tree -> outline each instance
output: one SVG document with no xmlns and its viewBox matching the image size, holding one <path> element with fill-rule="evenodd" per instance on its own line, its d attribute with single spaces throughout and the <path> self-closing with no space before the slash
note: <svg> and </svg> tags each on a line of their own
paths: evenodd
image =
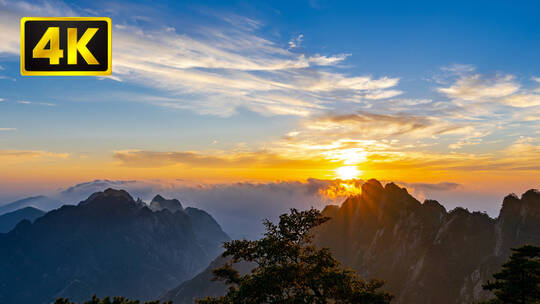
<svg viewBox="0 0 540 304">
<path fill-rule="evenodd" d="M 525 245 L 521 247 L 512 249 L 513 253 L 508 261 L 502 267 L 501 271 L 493 275 L 496 281 L 488 281 L 482 288 L 493 291 L 496 298 L 487 303 L 523 304 L 536 303 L 540 303 L 540 246 Z"/>
<path fill-rule="evenodd" d="M 87 301 L 86 301 L 82 304 L 138 304 L 142 303 L 138 300 L 130 300 L 126 298 L 122 297 L 113 297 L 112 300 L 108 297 L 101 299 L 94 295 L 91 300 Z M 72 303 L 69 299 L 63 298 L 58 298 L 55 302 L 55 304 L 77 304 L 73 302 Z M 150 301 L 148 302 L 144 302 L 144 304 L 160 304 L 160 301 Z M 172 304 L 172 302 L 165 302 L 162 304 Z"/>
<path fill-rule="evenodd" d="M 224 244 L 225 250 L 223 257 L 232 256 L 232 261 L 213 271 L 215 276 L 214 280 L 220 280 L 229 285 L 229 290 L 225 296 L 213 298 L 209 297 L 196 301 L 200 304 L 226 304 L 297 303 L 359 303 L 389 303 L 393 297 L 389 294 L 378 290 L 383 286 L 383 282 L 376 280 L 364 281 L 358 278 L 354 271 L 342 268 L 327 248 L 317 249 L 312 243 L 312 236 L 311 231 L 317 226 L 327 221 L 329 217 L 323 217 L 319 211 L 315 209 L 300 212 L 295 209 L 291 209 L 290 214 L 282 214 L 277 226 L 266 219 L 265 223 L 266 231 L 263 238 L 255 241 L 243 240 L 235 240 Z M 255 268 L 250 273 L 243 275 L 233 268 L 233 263 L 244 261 L 254 264 Z"/>
</svg>

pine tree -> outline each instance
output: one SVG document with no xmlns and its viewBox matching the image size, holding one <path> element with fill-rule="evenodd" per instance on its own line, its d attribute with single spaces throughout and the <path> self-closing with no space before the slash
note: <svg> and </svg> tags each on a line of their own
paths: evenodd
<svg viewBox="0 0 540 304">
<path fill-rule="evenodd" d="M 228 303 L 233 304 L 292 303 L 359 303 L 390 303 L 392 296 L 378 289 L 383 286 L 383 282 L 376 280 L 364 281 L 357 277 L 355 273 L 342 267 L 327 248 L 318 249 L 312 243 L 312 236 L 310 232 L 314 228 L 330 219 L 323 217 L 319 211 L 315 209 L 300 212 L 292 208 L 290 214 L 282 214 L 277 225 L 265 220 L 266 232 L 263 238 L 255 241 L 243 240 L 236 240 L 225 243 L 224 257 L 231 256 L 233 260 L 224 266 L 213 271 L 216 280 L 221 280 L 230 286 L 228 292 L 225 296 L 214 298 L 209 297 L 198 300 L 198 304 L 221 304 Z M 233 264 L 240 261 L 254 263 L 255 267 L 250 273 L 243 275 L 233 268 Z"/>
<path fill-rule="evenodd" d="M 540 246 L 525 245 L 521 247 L 512 249 L 513 253 L 508 261 L 502 267 L 501 271 L 493 275 L 496 281 L 488 281 L 482 288 L 493 291 L 496 298 L 488 303 L 523 304 L 540 303 Z"/>
</svg>

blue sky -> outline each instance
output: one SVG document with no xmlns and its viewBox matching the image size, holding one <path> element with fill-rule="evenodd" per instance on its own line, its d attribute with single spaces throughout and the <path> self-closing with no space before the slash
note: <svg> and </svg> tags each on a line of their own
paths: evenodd
<svg viewBox="0 0 540 304">
<path fill-rule="evenodd" d="M 409 182 L 455 182 L 467 185 L 476 183 L 469 172 L 480 171 L 478 178 L 509 186 L 520 189 L 537 185 L 540 167 L 540 61 L 537 54 L 540 47 L 540 4 L 536 1 L 421 1 L 409 2 L 387 1 L 132 1 L 0 1 L 0 37 L 4 42 L 0 49 L 0 159 L 4 159 L 4 174 L 0 177 L 8 187 L 25 184 L 25 179 L 38 183 L 30 168 L 63 168 L 52 179 L 55 186 L 91 178 L 142 178 L 147 171 L 149 178 L 198 178 L 211 175 L 216 166 L 230 169 L 216 175 L 217 180 L 334 178 L 333 171 L 338 166 L 357 166 L 364 178 L 374 177 Z M 113 77 L 24 77 L 19 75 L 19 19 L 24 16 L 111 16 L 113 24 Z M 509 183 L 493 176 L 508 176 Z M 95 166 L 113 168 L 100 172 Z M 276 168 L 263 174 L 262 168 Z M 11 172 L 18 172 L 14 182 Z"/>
</svg>

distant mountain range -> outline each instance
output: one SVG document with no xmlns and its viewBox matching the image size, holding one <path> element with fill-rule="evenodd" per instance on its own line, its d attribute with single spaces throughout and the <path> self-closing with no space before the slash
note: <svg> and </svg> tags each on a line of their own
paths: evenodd
<svg viewBox="0 0 540 304">
<path fill-rule="evenodd" d="M 23 208 L 10 212 L 0 215 L 0 233 L 4 233 L 9 231 L 17 225 L 20 221 L 25 220 L 33 221 L 37 218 L 45 214 L 45 212 L 36 208 L 32 207 L 23 207 Z"/>
<path fill-rule="evenodd" d="M 76 205 L 67 205 L 47 213 L 34 221 L 24 220 L 7 234 L 0 233 L 0 303 L 36 304 L 49 303 L 58 297 L 68 297 L 76 302 L 90 298 L 94 294 L 100 296 L 121 295 L 142 300 L 153 299 L 179 283 L 190 278 L 209 264 L 221 251 L 221 243 L 230 239 L 208 213 L 195 208 L 183 208 L 179 201 L 156 196 L 149 206 L 140 200 L 135 201 L 126 191 L 108 189 L 103 192 L 97 192 Z"/>
<path fill-rule="evenodd" d="M 345 200 L 341 206 L 327 206 L 322 213 L 333 218 L 315 231 L 318 246 L 329 247 L 343 264 L 354 269 L 364 278 L 378 278 L 386 281 L 385 289 L 395 295 L 394 303 L 470 303 L 490 297 L 481 287 L 509 256 L 511 248 L 527 243 L 540 245 L 540 193 L 536 190 L 529 190 L 519 198 L 512 194 L 505 198 L 499 215 L 495 220 L 483 213 L 469 211 L 463 208 L 457 208 L 449 212 L 436 201 L 430 199 L 421 204 L 403 188 L 391 183 L 384 185 L 375 180 L 371 180 L 362 185 L 362 194 Z M 220 282 L 212 282 L 211 270 L 223 264 L 222 258 L 216 260 L 202 273 L 172 289 L 163 296 L 163 300 L 173 300 L 175 304 L 191 304 L 197 298 L 220 295 L 226 293 L 226 286 Z M 247 265 L 241 263 L 240 268 L 246 272 Z"/>
<path fill-rule="evenodd" d="M 25 207 L 31 207 L 45 211 L 49 211 L 60 207 L 64 204 L 59 200 L 53 199 L 46 196 L 33 196 L 0 206 L 0 215 L 18 210 Z"/>
</svg>

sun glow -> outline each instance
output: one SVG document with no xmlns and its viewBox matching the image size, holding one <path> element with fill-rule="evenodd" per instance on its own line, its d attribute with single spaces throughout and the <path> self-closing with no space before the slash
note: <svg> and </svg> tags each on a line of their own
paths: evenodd
<svg viewBox="0 0 540 304">
<path fill-rule="evenodd" d="M 358 178 L 361 173 L 362 172 L 358 170 L 356 166 L 342 166 L 344 167 L 340 167 L 335 170 L 337 177 L 343 180 L 349 180 L 353 179 Z"/>
</svg>

